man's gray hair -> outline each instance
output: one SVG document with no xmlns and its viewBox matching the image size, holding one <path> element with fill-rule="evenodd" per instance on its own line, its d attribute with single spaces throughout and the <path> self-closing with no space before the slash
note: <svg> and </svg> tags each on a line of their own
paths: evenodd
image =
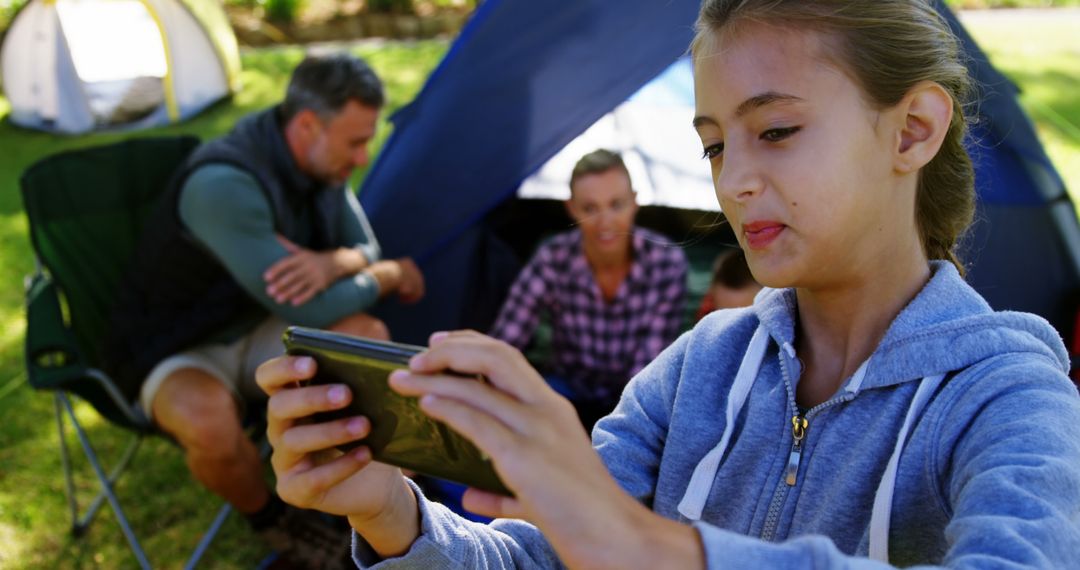
<svg viewBox="0 0 1080 570">
<path fill-rule="evenodd" d="M 282 107 L 284 118 L 287 121 L 304 109 L 313 110 L 320 118 L 327 119 L 337 114 L 349 100 L 354 100 L 362 105 L 378 109 L 386 102 L 382 82 L 368 64 L 362 59 L 347 53 L 338 53 L 333 55 L 307 56 L 293 71 Z"/>
</svg>

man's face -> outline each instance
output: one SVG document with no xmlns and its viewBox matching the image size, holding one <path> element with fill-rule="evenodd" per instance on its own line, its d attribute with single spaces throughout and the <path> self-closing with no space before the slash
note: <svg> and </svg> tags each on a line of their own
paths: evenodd
<svg viewBox="0 0 1080 570">
<path fill-rule="evenodd" d="M 339 112 L 328 119 L 322 119 L 312 114 L 311 134 L 307 139 L 304 168 L 310 176 L 329 184 L 340 184 L 346 182 L 356 168 L 366 166 L 369 162 L 368 146 L 375 133 L 379 113 L 379 109 L 364 105 L 354 100 L 349 100 Z"/>
<path fill-rule="evenodd" d="M 581 231 L 584 246 L 587 254 L 622 256 L 629 249 L 637 206 L 628 176 L 620 169 L 612 168 L 603 172 L 585 175 L 574 182 L 570 198 L 566 203 L 568 212 Z"/>
</svg>

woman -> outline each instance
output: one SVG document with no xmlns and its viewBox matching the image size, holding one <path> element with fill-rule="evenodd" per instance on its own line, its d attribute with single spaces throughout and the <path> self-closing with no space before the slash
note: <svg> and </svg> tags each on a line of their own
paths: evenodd
<svg viewBox="0 0 1080 570">
<path fill-rule="evenodd" d="M 751 308 L 714 312 L 666 350 L 628 385 L 616 410 L 596 425 L 591 450 L 568 409 L 511 348 L 472 333 L 437 333 L 428 351 L 390 379 L 396 391 L 418 396 L 424 410 L 471 438 L 490 455 L 515 499 L 470 490 L 463 504 L 472 511 L 519 519 L 472 527 L 420 496 L 393 468 L 368 463 L 364 450 L 323 462 L 315 452 L 364 435 L 365 422 L 298 426 L 297 419 L 337 405 L 326 388 L 283 389 L 310 374 L 311 362 L 284 359 L 265 364 L 258 381 L 270 392 L 270 436 L 282 496 L 301 505 L 346 514 L 358 535 L 357 562 L 380 567 L 484 567 L 865 568 L 920 564 L 956 567 L 1070 567 L 1080 551 L 1080 440 L 1070 427 L 1080 422 L 1080 398 L 1066 377 L 1066 354 L 1057 334 L 1037 316 L 994 312 L 963 280 L 952 248 L 973 214 L 972 169 L 963 148 L 966 77 L 953 36 L 924 0 L 706 0 L 694 44 L 697 129 L 723 206 L 756 279 L 767 287 Z M 487 374 L 490 386 L 438 374 L 447 368 Z"/>
</svg>

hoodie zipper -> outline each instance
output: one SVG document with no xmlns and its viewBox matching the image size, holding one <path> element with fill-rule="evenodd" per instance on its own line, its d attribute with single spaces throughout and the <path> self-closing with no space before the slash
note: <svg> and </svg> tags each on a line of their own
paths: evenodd
<svg viewBox="0 0 1080 570">
<path fill-rule="evenodd" d="M 789 486 L 794 486 L 796 482 L 799 464 L 801 460 L 801 451 L 802 442 L 805 436 L 805 431 L 809 424 L 808 420 L 797 413 L 792 418 L 792 430 L 793 442 L 785 472 L 784 482 Z"/>
<path fill-rule="evenodd" d="M 855 395 L 845 392 L 843 396 L 828 400 L 808 410 L 805 416 L 799 413 L 784 351 L 794 358 L 790 344 L 785 343 L 779 355 L 781 371 L 788 397 L 788 405 L 793 414 L 791 421 L 792 444 L 784 474 L 776 486 L 762 531 L 761 538 L 768 541 L 774 540 L 780 514 L 789 489 L 796 484 L 803 451 L 803 446 L 811 419 L 824 409 L 851 400 Z"/>
</svg>

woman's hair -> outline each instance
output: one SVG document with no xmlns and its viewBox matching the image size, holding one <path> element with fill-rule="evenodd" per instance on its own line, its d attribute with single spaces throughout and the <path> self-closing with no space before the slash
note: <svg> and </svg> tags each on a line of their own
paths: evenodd
<svg viewBox="0 0 1080 570">
<path fill-rule="evenodd" d="M 971 87 L 971 80 L 961 60 L 959 42 L 928 0 L 703 0 L 691 52 L 698 56 L 705 40 L 711 34 L 733 28 L 741 22 L 765 22 L 783 27 L 815 30 L 838 41 L 824 42 L 829 56 L 852 76 L 871 103 L 882 109 L 896 105 L 917 84 L 926 80 L 940 85 L 953 100 L 953 116 L 939 152 L 919 173 L 916 200 L 916 223 L 927 258 L 950 260 L 963 275 L 964 268 L 955 251 L 959 239 L 971 222 L 974 214 L 974 176 L 971 160 L 963 145 L 967 127 L 964 109 Z"/>
</svg>

